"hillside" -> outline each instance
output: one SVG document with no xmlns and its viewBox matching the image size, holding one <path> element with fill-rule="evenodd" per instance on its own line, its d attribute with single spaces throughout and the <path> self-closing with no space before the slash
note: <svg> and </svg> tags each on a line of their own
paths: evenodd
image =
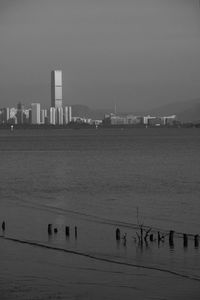
<svg viewBox="0 0 200 300">
<path fill-rule="evenodd" d="M 191 100 L 182 102 L 176 102 L 168 104 L 167 105 L 156 108 L 150 111 L 149 114 L 154 115 L 173 115 L 173 114 L 177 115 L 177 119 L 183 122 L 196 122 L 200 121 L 200 99 L 193 99 L 195 100 Z"/>
<path fill-rule="evenodd" d="M 182 102 L 176 102 L 172 103 L 159 107 L 156 108 L 149 111 L 144 111 L 139 113 L 127 112 L 127 114 L 143 115 L 147 115 L 149 114 L 153 116 L 176 115 L 178 120 L 182 122 L 200 122 L 200 99 L 193 99 L 195 100 L 191 100 Z M 95 119 L 103 119 L 103 118 L 106 113 L 110 113 L 112 112 L 111 108 L 110 110 L 106 109 L 97 110 L 93 110 L 87 106 L 83 105 L 77 105 L 72 105 L 72 108 L 73 116 L 80 117 L 90 118 Z M 124 112 L 123 115 L 125 115 Z"/>
<path fill-rule="evenodd" d="M 78 105 L 72 105 L 72 112 L 73 116 L 80 117 L 96 119 L 103 119 L 105 114 L 111 112 L 111 110 L 101 109 L 103 110 L 98 109 L 94 110 L 90 109 L 89 107 L 85 105 L 81 105 L 77 104 Z"/>
</svg>

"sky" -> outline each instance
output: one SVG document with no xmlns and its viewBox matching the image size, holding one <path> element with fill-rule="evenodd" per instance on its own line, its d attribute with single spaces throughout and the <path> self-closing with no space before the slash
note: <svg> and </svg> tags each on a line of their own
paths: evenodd
<svg viewBox="0 0 200 300">
<path fill-rule="evenodd" d="M 200 7 L 199 0 L 33 0 L 0 0 L 0 107 L 14 106 L 20 101 L 28 107 L 33 102 L 39 102 L 47 109 L 50 105 L 50 70 L 62 69 L 63 73 L 63 105 L 84 104 L 93 109 L 110 109 L 116 105 L 119 111 L 132 111 L 147 110 L 173 102 L 190 100 L 200 97 Z"/>
</svg>

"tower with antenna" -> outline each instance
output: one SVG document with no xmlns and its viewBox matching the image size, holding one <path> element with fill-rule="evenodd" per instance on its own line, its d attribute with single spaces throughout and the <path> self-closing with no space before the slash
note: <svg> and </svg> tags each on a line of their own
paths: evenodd
<svg viewBox="0 0 200 300">
<path fill-rule="evenodd" d="M 115 102 L 114 109 L 114 114 L 117 115 L 117 106 Z"/>
</svg>

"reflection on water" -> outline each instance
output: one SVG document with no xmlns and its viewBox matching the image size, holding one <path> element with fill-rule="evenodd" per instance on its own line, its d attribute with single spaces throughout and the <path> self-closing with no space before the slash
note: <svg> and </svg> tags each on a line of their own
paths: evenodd
<svg viewBox="0 0 200 300">
<path fill-rule="evenodd" d="M 101 265 L 108 272 L 111 279 L 107 278 L 111 298 L 116 299 L 120 296 L 115 291 L 118 281 L 121 288 L 132 289 L 150 290 L 148 295 L 141 294 L 147 298 L 155 293 L 151 285 L 155 287 L 154 278 L 166 287 L 159 275 L 144 273 L 148 280 L 143 279 L 146 289 L 142 288 L 138 279 L 134 287 L 130 278 L 114 277 L 111 272 L 128 272 L 128 267 L 139 267 L 144 271 L 132 270 L 132 274 L 153 271 L 163 273 L 167 276 L 166 282 L 173 281 L 170 276 L 200 280 L 199 240 L 198 235 L 200 226 L 199 215 L 200 206 L 199 201 L 200 192 L 199 177 L 199 157 L 200 143 L 198 131 L 186 131 L 154 130 L 106 131 L 83 131 L 75 132 L 67 131 L 50 131 L 44 136 L 34 131 L 29 131 L 29 135 L 17 132 L 12 135 L 2 135 L 0 144 L 1 158 L 0 194 L 1 198 L 0 220 L 6 220 L 5 238 L 11 238 L 3 241 L 5 257 L 13 262 L 13 267 L 9 262 L 9 267 L 13 275 L 23 261 L 32 268 L 31 275 L 40 278 L 40 273 L 52 280 L 57 280 L 64 290 L 63 275 L 68 276 L 63 269 L 67 259 L 67 267 L 77 268 L 77 261 L 84 259 L 84 273 L 73 271 L 73 284 L 86 284 L 84 280 L 87 277 L 87 285 L 106 287 L 105 281 L 99 281 Z M 47 271 L 41 270 L 38 261 L 37 272 L 34 268 L 34 256 L 29 257 L 26 251 L 34 252 Z M 86 269 L 95 269 L 89 264 L 98 264 L 98 276 L 95 277 L 92 271 L 86 275 Z M 45 279 L 40 291 L 47 291 L 50 285 Z M 44 251 L 44 246 L 53 252 L 53 257 L 57 257 L 57 261 Z M 116 228 L 120 228 L 120 239 L 116 240 Z M 132 298 L 133 292 L 128 291 L 126 299 Z M 51 234 L 48 234 L 48 224 L 52 224 Z M 16 261 L 10 248 L 15 248 Z M 156 292 L 162 297 L 162 288 Z M 82 294 L 79 299 L 88 298 Z M 27 244 L 18 245 L 20 241 Z M 47 273 L 52 266 L 51 274 Z M 26 248 L 34 245 L 34 249 Z M 174 230 L 173 236 L 168 235 Z M 72 296 L 74 291 L 71 284 Z M 7 276 L 5 270 L 3 278 Z M 69 232 L 65 234 L 68 226 Z"/>
</svg>

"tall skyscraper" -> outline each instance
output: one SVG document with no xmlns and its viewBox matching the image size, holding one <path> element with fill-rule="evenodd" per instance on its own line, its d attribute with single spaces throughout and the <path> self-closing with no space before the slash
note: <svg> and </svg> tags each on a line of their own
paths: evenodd
<svg viewBox="0 0 200 300">
<path fill-rule="evenodd" d="M 31 121 L 32 119 L 31 123 L 34 124 L 40 124 L 40 103 L 32 103 L 31 106 L 32 110 L 31 117 L 32 118 Z"/>
<path fill-rule="evenodd" d="M 53 107 L 57 108 L 62 107 L 62 71 L 60 70 L 53 70 L 51 73 L 51 107 Z"/>
</svg>

